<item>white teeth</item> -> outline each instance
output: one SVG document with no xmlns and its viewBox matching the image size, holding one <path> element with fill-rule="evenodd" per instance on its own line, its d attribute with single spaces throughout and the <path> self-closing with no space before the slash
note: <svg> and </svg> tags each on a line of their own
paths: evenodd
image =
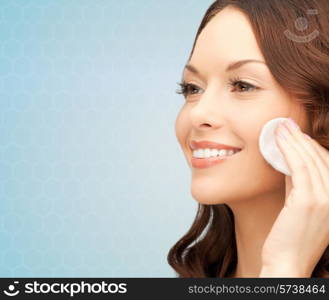
<svg viewBox="0 0 329 300">
<path fill-rule="evenodd" d="M 218 152 L 218 150 L 214 149 L 213 149 L 209 152 L 211 152 L 211 156 L 217 156 Z"/>
<path fill-rule="evenodd" d="M 219 157 L 217 156 L 223 157 L 230 156 L 239 151 L 237 151 L 230 149 L 231 150 L 221 149 L 219 150 L 215 149 L 211 149 L 207 148 L 205 149 L 198 149 L 193 151 L 193 157 L 200 158 Z"/>
</svg>

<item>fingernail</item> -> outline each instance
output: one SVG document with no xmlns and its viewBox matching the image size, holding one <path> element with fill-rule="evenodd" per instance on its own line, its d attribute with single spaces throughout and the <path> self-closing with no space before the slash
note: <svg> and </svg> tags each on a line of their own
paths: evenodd
<svg viewBox="0 0 329 300">
<path fill-rule="evenodd" d="M 287 139 L 287 137 L 289 134 L 288 130 L 282 125 L 280 124 L 277 131 L 278 136 L 282 139 L 285 140 Z"/>
<path fill-rule="evenodd" d="M 287 120 L 288 125 L 289 125 L 293 128 L 299 130 L 299 126 L 298 125 L 293 119 L 289 118 Z"/>
<path fill-rule="evenodd" d="M 304 133 L 304 135 L 307 139 L 311 140 L 312 138 L 308 135 Z"/>
<path fill-rule="evenodd" d="M 278 137 L 282 140 L 286 140 L 285 134 L 284 136 L 280 131 L 278 134 Z"/>
</svg>

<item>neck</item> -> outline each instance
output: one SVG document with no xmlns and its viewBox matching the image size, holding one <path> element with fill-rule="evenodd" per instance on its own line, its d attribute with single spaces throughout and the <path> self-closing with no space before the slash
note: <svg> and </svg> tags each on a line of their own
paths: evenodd
<svg viewBox="0 0 329 300">
<path fill-rule="evenodd" d="M 277 194 L 273 194 L 269 197 L 258 198 L 251 200 L 246 200 L 228 204 L 234 214 L 235 232 L 237 251 L 237 267 L 233 276 L 232 277 L 244 278 L 247 277 L 258 277 L 262 267 L 261 254 L 263 245 L 274 223 L 284 204 L 284 194 L 281 193 Z"/>
</svg>

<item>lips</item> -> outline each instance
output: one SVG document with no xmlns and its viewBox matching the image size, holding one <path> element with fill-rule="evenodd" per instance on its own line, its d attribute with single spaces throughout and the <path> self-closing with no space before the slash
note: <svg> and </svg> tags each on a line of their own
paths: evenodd
<svg viewBox="0 0 329 300">
<path fill-rule="evenodd" d="M 196 141 L 192 140 L 190 143 L 190 146 L 192 150 L 209 148 L 210 149 L 219 149 L 234 150 L 238 151 L 242 149 L 232 146 L 224 144 L 221 144 L 209 141 Z"/>
</svg>

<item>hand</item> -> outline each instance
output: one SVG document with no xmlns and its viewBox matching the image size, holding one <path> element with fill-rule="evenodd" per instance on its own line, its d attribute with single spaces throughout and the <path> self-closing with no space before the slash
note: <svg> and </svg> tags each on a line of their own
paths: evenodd
<svg viewBox="0 0 329 300">
<path fill-rule="evenodd" d="M 307 137 L 299 128 L 289 125 L 282 127 L 286 128 L 284 133 L 285 139 L 278 137 L 278 130 L 276 130 L 276 135 L 279 147 L 284 156 L 292 175 L 285 177 L 286 190 L 285 191 L 285 203 L 264 243 L 262 251 L 262 259 L 263 265 L 271 269 L 276 266 L 289 270 L 293 270 L 302 277 L 310 277 L 317 263 L 321 257 L 329 243 L 329 151 L 323 147 L 313 139 Z"/>
</svg>

